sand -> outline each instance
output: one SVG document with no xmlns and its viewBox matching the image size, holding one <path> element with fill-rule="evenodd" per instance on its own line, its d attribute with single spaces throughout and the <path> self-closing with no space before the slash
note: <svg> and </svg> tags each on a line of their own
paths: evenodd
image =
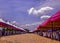
<svg viewBox="0 0 60 43">
<path fill-rule="evenodd" d="M 40 36 L 36 34 L 21 34 L 17 35 L 14 35 L 1 37 L 0 39 L 0 43 L 60 43 L 59 41 L 54 40 Z"/>
</svg>

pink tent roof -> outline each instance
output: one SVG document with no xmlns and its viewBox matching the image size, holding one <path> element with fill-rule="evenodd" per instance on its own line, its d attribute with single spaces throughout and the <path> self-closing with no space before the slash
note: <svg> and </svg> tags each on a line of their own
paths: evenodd
<svg viewBox="0 0 60 43">
<path fill-rule="evenodd" d="M 52 21 L 60 20 L 60 10 L 57 12 L 45 21 L 40 25 L 38 26 L 36 30 L 34 30 L 34 32 L 38 30 L 38 28 L 39 30 L 41 26 L 45 26 Z"/>
<path fill-rule="evenodd" d="M 0 22 L 0 26 L 3 27 L 5 27 L 6 29 L 6 27 L 18 30 L 26 31 L 19 28 L 15 27 L 12 25 L 10 25 L 4 22 Z"/>
<path fill-rule="evenodd" d="M 45 21 L 40 25 L 43 26 L 48 25 L 46 24 L 52 21 L 56 21 L 54 20 L 60 19 L 60 10 L 57 12 Z"/>
</svg>

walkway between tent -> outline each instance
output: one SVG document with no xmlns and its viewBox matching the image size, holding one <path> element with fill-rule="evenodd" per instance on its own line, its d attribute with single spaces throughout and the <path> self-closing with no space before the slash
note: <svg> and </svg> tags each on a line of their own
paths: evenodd
<svg viewBox="0 0 60 43">
<path fill-rule="evenodd" d="M 30 33 L 25 34 L 15 35 L 2 37 L 0 39 L 0 43 L 60 43 L 59 41 L 54 40 L 40 36 L 36 34 Z"/>
</svg>

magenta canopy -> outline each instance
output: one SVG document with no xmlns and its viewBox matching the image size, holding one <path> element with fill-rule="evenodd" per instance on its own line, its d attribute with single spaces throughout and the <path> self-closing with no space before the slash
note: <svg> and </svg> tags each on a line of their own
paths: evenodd
<svg viewBox="0 0 60 43">
<path fill-rule="evenodd" d="M 60 27 L 60 10 L 58 11 L 45 21 L 40 25 L 38 26 L 36 30 L 33 31 L 35 31 L 40 30 L 42 26 L 43 28 L 47 26 L 48 26 L 49 23 L 54 22 L 55 23 L 54 27 L 56 24 L 59 24 Z M 57 21 L 57 22 L 56 23 L 56 21 Z M 50 25 L 51 25 L 51 24 L 50 23 Z M 47 28 L 46 27 L 46 29 L 47 29 Z"/>
<path fill-rule="evenodd" d="M 54 14 L 49 18 L 41 24 L 41 26 L 45 26 L 46 25 L 50 22 L 53 21 L 60 20 L 60 10 Z"/>
<path fill-rule="evenodd" d="M 7 28 L 19 30 L 24 31 L 26 31 L 19 28 L 13 26 L 5 23 L 4 22 L 0 22 L 0 27 Z"/>
</svg>

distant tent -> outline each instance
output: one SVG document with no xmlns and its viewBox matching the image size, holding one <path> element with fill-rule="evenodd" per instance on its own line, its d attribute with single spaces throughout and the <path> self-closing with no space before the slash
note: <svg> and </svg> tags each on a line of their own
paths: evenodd
<svg viewBox="0 0 60 43">
<path fill-rule="evenodd" d="M 53 15 L 40 25 L 38 26 L 36 30 L 33 31 L 42 30 L 47 30 L 52 28 L 55 29 L 60 28 L 60 10 Z"/>
</svg>

